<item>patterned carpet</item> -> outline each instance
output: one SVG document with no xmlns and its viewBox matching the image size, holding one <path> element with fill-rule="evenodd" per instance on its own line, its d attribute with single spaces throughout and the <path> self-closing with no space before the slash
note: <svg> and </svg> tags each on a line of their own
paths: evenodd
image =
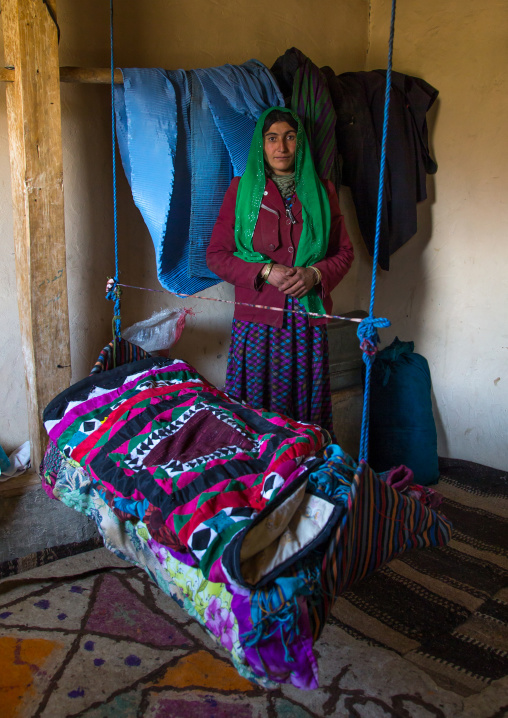
<svg viewBox="0 0 508 718">
<path fill-rule="evenodd" d="M 508 715 L 508 478 L 506 473 L 465 462 L 442 460 L 439 489 L 445 497 L 443 511 L 454 523 L 453 539 L 447 547 L 410 553 L 372 576 L 341 597 L 316 648 L 319 655 L 321 689 L 306 693 L 288 685 L 267 691 L 240 678 L 224 653 L 180 607 L 151 583 L 147 575 L 101 548 L 54 561 L 0 581 L 0 711 L 2 718 L 85 716 L 89 718 L 227 718 L 304 718 L 327 716 L 366 718 L 459 718 L 501 718 Z"/>
</svg>

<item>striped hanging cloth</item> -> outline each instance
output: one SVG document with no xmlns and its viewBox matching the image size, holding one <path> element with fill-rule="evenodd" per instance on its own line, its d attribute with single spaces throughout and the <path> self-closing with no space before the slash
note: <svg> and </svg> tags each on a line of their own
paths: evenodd
<svg viewBox="0 0 508 718">
<path fill-rule="evenodd" d="M 136 345 L 131 343 L 124 339 L 118 339 L 116 336 L 101 352 L 90 374 L 95 374 L 129 363 L 150 357 L 150 354 Z"/>
<path fill-rule="evenodd" d="M 335 135 L 336 116 L 325 76 L 310 59 L 306 58 L 304 62 L 298 68 L 295 73 L 292 92 L 291 107 L 300 117 L 304 125 L 318 175 L 322 178 L 334 180 L 333 171 L 336 162 L 337 150 Z"/>
</svg>

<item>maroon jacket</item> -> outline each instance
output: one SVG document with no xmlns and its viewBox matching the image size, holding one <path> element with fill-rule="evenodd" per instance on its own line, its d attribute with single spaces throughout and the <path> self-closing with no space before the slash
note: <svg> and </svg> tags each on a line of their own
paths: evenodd
<svg viewBox="0 0 508 718">
<path fill-rule="evenodd" d="M 236 197 L 240 177 L 234 177 L 225 195 L 207 250 L 207 266 L 220 277 L 235 286 L 235 301 L 284 308 L 286 295 L 273 286 L 259 281 L 258 274 L 265 263 L 249 263 L 233 255 L 236 250 L 234 232 Z M 267 256 L 275 262 L 289 267 L 293 266 L 302 229 L 302 206 L 297 197 L 291 209 L 297 223 L 293 225 L 286 223 L 284 202 L 274 182 L 269 178 L 266 183 L 263 199 L 253 237 L 253 249 Z M 331 313 L 333 305 L 330 293 L 342 279 L 350 268 L 354 254 L 340 209 L 335 188 L 330 181 L 324 180 L 331 207 L 331 225 L 328 249 L 324 259 L 314 264 L 322 273 L 321 294 L 326 313 Z M 282 327 L 284 313 L 244 306 L 236 304 L 234 315 L 235 319 L 278 327 Z M 327 323 L 327 319 L 310 317 L 310 323 L 314 325 Z"/>
</svg>

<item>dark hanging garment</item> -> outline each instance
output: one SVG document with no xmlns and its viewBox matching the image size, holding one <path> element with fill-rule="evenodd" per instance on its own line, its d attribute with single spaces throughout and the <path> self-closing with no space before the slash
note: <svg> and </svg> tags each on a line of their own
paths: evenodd
<svg viewBox="0 0 508 718">
<path fill-rule="evenodd" d="M 296 112 L 304 125 L 315 166 L 319 176 L 324 179 L 330 179 L 338 189 L 340 185 L 340 177 L 335 132 L 336 117 L 326 78 L 317 66 L 299 50 L 293 47 L 277 59 L 271 69 L 285 100 L 286 105 Z"/>
<path fill-rule="evenodd" d="M 393 72 L 390 101 L 390 109 L 386 153 L 386 169 L 381 218 L 379 265 L 384 269 L 389 270 L 389 257 L 417 232 L 417 203 L 426 199 L 426 174 L 434 174 L 438 168 L 429 151 L 426 114 L 438 96 L 438 91 L 422 79 Z M 336 115 L 336 135 L 338 151 L 342 159 L 342 183 L 350 187 L 355 205 L 360 229 L 369 253 L 373 254 L 374 247 L 385 94 L 386 72 L 381 70 L 366 72 L 346 73 L 336 76 L 330 67 L 320 68 L 327 80 Z"/>
<path fill-rule="evenodd" d="M 286 107 L 290 107 L 292 98 L 294 78 L 298 69 L 303 66 L 307 57 L 297 48 L 294 47 L 289 49 L 282 55 L 277 58 L 270 70 L 274 76 L 280 90 L 284 97 Z"/>
</svg>

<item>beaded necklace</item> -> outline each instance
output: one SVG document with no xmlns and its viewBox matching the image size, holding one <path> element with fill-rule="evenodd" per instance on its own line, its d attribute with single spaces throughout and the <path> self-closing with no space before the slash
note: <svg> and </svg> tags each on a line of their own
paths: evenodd
<svg viewBox="0 0 508 718">
<path fill-rule="evenodd" d="M 271 178 L 276 185 L 284 201 L 286 214 L 286 222 L 288 225 L 297 223 L 292 211 L 292 207 L 296 197 L 295 186 L 295 173 L 284 175 L 279 175 L 271 174 Z"/>
<path fill-rule="evenodd" d="M 292 212 L 292 206 L 296 197 L 296 193 L 295 193 L 285 198 L 284 199 L 286 215 L 286 224 L 290 225 L 291 224 L 295 224 L 296 220 Z"/>
</svg>

